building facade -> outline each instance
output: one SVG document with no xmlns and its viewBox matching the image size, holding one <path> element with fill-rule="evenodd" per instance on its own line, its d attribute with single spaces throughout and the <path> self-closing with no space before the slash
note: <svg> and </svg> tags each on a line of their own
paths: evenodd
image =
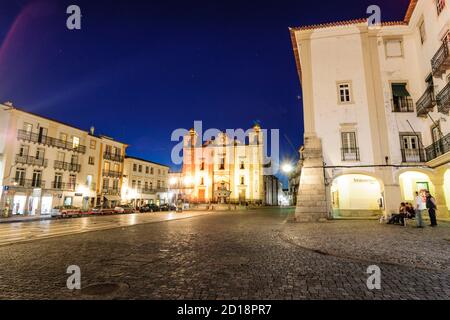
<svg viewBox="0 0 450 320">
<path fill-rule="evenodd" d="M 195 203 L 264 203 L 263 166 L 263 135 L 260 127 L 256 124 L 248 133 L 248 141 L 239 141 L 233 137 L 229 137 L 226 133 L 220 133 L 217 138 L 202 144 L 196 132 L 192 129 L 184 138 L 182 180 L 185 190 L 189 190 L 189 201 Z"/>
<path fill-rule="evenodd" d="M 268 206 L 279 206 L 281 198 L 284 194 L 283 193 L 283 188 L 282 184 L 276 176 L 272 175 L 265 175 L 263 176 L 264 186 L 264 204 Z"/>
<path fill-rule="evenodd" d="M 126 156 L 124 164 L 124 170 L 123 174 L 124 180 L 122 191 L 122 197 L 129 203 L 135 207 L 138 208 L 146 204 L 156 204 L 158 205 L 167 203 L 169 199 L 168 191 L 169 171 L 169 167 L 165 165 L 160 164 L 143 159 L 129 156 Z"/>
<path fill-rule="evenodd" d="M 296 214 L 299 221 L 315 220 L 332 215 L 373 215 L 396 212 L 401 201 L 413 202 L 416 190 L 427 189 L 437 198 L 439 215 L 448 216 L 450 205 L 450 123 L 449 119 L 450 99 L 450 55 L 449 44 L 450 8 L 447 0 L 411 0 L 404 21 L 385 22 L 377 26 L 369 26 L 365 19 L 310 26 L 290 28 L 291 37 L 303 94 L 305 137 L 304 161 L 300 180 Z"/>
<path fill-rule="evenodd" d="M 127 144 L 102 135 L 96 135 L 93 127 L 87 131 L 16 108 L 10 103 L 0 104 L 0 187 L 1 191 L 0 208 L 4 216 L 50 214 L 53 208 L 61 206 L 72 206 L 87 210 L 95 206 L 114 207 L 119 204 L 152 201 L 158 202 L 168 197 L 161 192 L 167 189 L 168 167 L 137 159 L 125 158 Z M 134 179 L 142 183 L 141 189 L 136 185 L 137 191 L 145 190 L 146 182 L 150 188 L 154 186 L 153 194 L 148 197 L 141 192 L 136 194 L 135 198 L 130 197 L 129 185 Z M 133 171 L 134 162 L 138 162 L 145 168 L 143 173 Z M 145 176 L 147 166 L 153 169 L 154 175 Z"/>
</svg>

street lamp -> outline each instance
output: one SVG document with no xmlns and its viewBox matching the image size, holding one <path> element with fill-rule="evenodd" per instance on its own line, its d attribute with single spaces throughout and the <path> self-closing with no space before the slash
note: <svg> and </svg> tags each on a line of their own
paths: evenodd
<svg viewBox="0 0 450 320">
<path fill-rule="evenodd" d="M 284 163 L 281 168 L 284 173 L 286 174 L 290 174 L 293 170 L 294 169 L 292 165 L 293 164 L 288 163 Z"/>
</svg>

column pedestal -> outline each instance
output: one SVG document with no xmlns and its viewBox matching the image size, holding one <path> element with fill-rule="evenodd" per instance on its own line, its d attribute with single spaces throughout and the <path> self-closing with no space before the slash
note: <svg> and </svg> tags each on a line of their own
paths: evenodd
<svg viewBox="0 0 450 320">
<path fill-rule="evenodd" d="M 295 222 L 312 222 L 323 221 L 327 219 L 329 214 L 327 208 L 326 192 L 324 175 L 323 162 L 322 147 L 320 139 L 315 136 L 305 136 L 304 159 L 301 174 L 295 214 Z"/>
</svg>

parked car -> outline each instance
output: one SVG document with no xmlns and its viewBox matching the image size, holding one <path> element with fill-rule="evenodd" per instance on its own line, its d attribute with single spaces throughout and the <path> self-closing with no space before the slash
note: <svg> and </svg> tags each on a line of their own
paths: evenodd
<svg viewBox="0 0 450 320">
<path fill-rule="evenodd" d="M 52 209 L 51 216 L 57 218 L 62 218 L 77 217 L 81 217 L 82 213 L 80 208 L 72 206 L 59 206 Z"/>
<path fill-rule="evenodd" d="M 160 209 L 158 205 L 154 204 L 146 204 L 140 208 L 140 212 L 142 213 L 149 212 L 156 212 L 160 211 Z"/>
<path fill-rule="evenodd" d="M 122 205 L 115 207 L 116 214 L 117 213 L 126 214 L 130 214 L 135 212 L 135 210 L 132 206 L 128 205 Z"/>
<path fill-rule="evenodd" d="M 111 215 L 116 213 L 115 209 L 111 208 L 102 208 L 101 206 L 97 206 L 92 209 L 92 214 L 97 215 Z"/>
<path fill-rule="evenodd" d="M 177 207 L 171 204 L 162 204 L 160 207 L 160 211 L 176 211 Z"/>
</svg>

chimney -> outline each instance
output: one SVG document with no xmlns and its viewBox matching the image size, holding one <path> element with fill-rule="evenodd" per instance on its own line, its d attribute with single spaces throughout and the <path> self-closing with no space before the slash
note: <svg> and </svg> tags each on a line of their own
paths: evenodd
<svg viewBox="0 0 450 320">
<path fill-rule="evenodd" d="M 93 126 L 91 126 L 90 129 L 90 135 L 94 136 L 95 131 L 95 127 Z"/>
</svg>

